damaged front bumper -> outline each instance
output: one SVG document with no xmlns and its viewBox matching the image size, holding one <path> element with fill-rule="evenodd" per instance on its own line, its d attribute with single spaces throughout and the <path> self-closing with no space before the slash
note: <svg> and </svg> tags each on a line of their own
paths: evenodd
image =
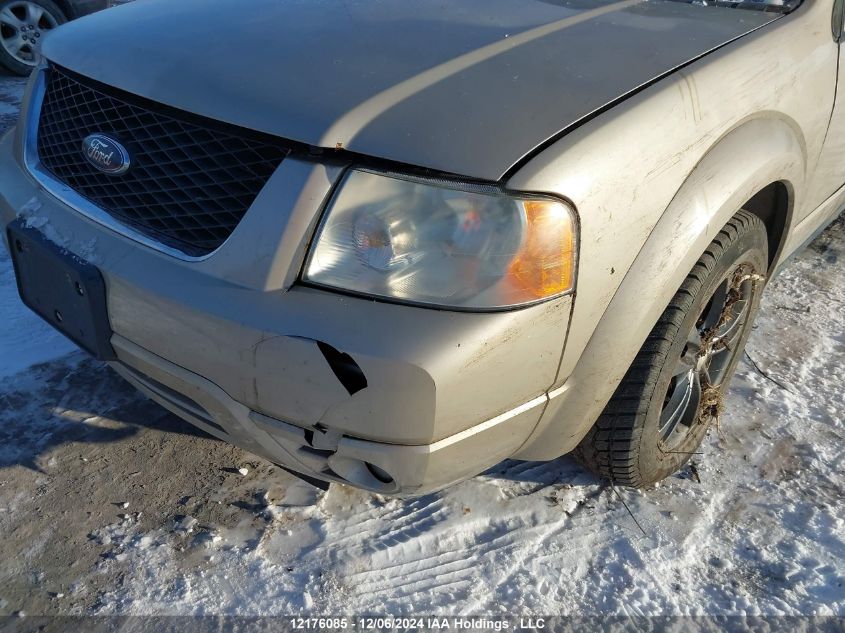
<svg viewBox="0 0 845 633">
<path fill-rule="evenodd" d="M 140 244 L 98 222 L 63 201 L 61 191 L 46 192 L 23 166 L 10 135 L 0 145 L 0 218 L 4 227 L 22 214 L 38 219 L 50 239 L 97 266 L 104 276 L 117 371 L 151 398 L 203 430 L 297 472 L 326 481 L 338 481 L 386 494 L 421 495 L 477 473 L 516 453 L 531 435 L 548 401 L 546 392 L 555 382 L 571 309 L 571 296 L 514 311 L 482 313 L 454 312 L 384 303 L 300 286 L 296 281 L 323 202 L 345 167 L 286 159 L 228 241 L 202 261 L 184 261 Z"/>
<path fill-rule="evenodd" d="M 295 472 L 321 480 L 345 483 L 385 494 L 414 495 L 432 491 L 474 474 L 489 462 L 495 463 L 515 450 L 533 428 L 546 401 L 546 396 L 541 396 L 496 418 L 434 443 L 422 445 L 400 445 L 361 439 L 324 426 L 299 426 L 255 411 L 239 403 L 210 381 L 152 354 L 116 334 L 113 344 L 122 362 L 113 365 L 122 376 L 144 393 L 178 415 L 211 434 L 266 458 Z"/>
</svg>

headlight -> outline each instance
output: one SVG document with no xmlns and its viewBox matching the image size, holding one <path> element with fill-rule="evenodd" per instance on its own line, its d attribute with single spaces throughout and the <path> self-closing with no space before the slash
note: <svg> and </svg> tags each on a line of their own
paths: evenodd
<svg viewBox="0 0 845 633">
<path fill-rule="evenodd" d="M 363 294 L 437 306 L 470 309 L 492 309 L 523 305 L 563 294 L 573 289 L 575 274 L 576 223 L 572 209 L 559 200 L 537 196 L 513 196 L 489 187 L 461 186 L 443 181 L 432 181 L 353 170 L 346 175 L 328 208 L 307 264 L 304 277 L 310 283 Z"/>
</svg>

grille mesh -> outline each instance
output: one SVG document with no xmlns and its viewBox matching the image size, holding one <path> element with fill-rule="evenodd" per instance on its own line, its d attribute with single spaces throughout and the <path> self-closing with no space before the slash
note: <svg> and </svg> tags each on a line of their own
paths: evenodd
<svg viewBox="0 0 845 633">
<path fill-rule="evenodd" d="M 208 127 L 186 115 L 183 119 L 151 104 L 145 105 L 79 79 L 56 67 L 50 67 L 38 130 L 38 154 L 42 165 L 57 178 L 117 220 L 158 241 L 192 256 L 206 255 L 219 247 L 230 235 L 288 151 L 283 145 L 246 137 L 242 129 L 224 129 L 210 121 Z M 126 146 L 131 158 L 131 168 L 123 175 L 110 175 L 99 171 L 87 161 L 82 150 L 83 139 L 94 133 L 106 134 Z"/>
</svg>

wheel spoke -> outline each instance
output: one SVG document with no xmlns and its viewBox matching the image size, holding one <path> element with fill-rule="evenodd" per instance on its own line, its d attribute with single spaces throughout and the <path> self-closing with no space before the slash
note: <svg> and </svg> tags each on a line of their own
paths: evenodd
<svg viewBox="0 0 845 633">
<path fill-rule="evenodd" d="M 33 3 L 26 3 L 26 12 L 27 16 L 26 21 L 29 25 L 38 26 L 40 22 L 44 15 L 44 9 L 37 5 Z"/>
<path fill-rule="evenodd" d="M 669 401 L 664 407 L 661 417 L 661 424 L 660 435 L 664 439 L 670 436 L 684 417 L 684 413 L 687 411 L 697 380 L 696 373 L 691 371 L 685 376 L 677 379 L 673 392 Z"/>
<path fill-rule="evenodd" d="M 715 359 L 718 365 L 720 364 L 717 358 L 718 354 L 714 353 L 709 358 L 707 362 L 701 367 L 699 376 L 700 382 L 710 386 L 715 385 L 714 376 L 716 376 L 715 380 L 718 380 L 717 369 L 713 365 Z M 725 353 L 730 353 L 725 350 L 721 351 Z"/>
<path fill-rule="evenodd" d="M 749 301 L 742 299 L 732 305 L 733 317 L 724 326 L 718 334 L 717 338 L 722 341 L 732 341 L 742 329 L 742 324 L 744 323 Z"/>
<path fill-rule="evenodd" d="M 26 44 L 20 34 L 17 33 L 10 37 L 2 39 L 2 45 L 8 52 L 14 56 L 19 57 Z"/>
<path fill-rule="evenodd" d="M 743 330 L 746 319 L 744 318 L 740 318 L 731 324 L 731 327 L 718 337 L 719 349 L 732 348 L 738 341 Z"/>
<path fill-rule="evenodd" d="M 11 27 L 16 29 L 20 29 L 25 24 L 19 18 L 12 13 L 11 9 L 7 7 L 5 10 L 0 11 L 0 23 L 5 24 Z"/>
<path fill-rule="evenodd" d="M 693 380 L 690 398 L 687 409 L 688 415 L 686 416 L 687 424 L 691 426 L 699 414 L 699 408 L 701 404 L 702 396 L 702 383 L 700 374 L 696 373 Z"/>
<path fill-rule="evenodd" d="M 730 362 L 733 356 L 733 352 L 725 347 L 712 355 L 708 364 L 703 370 L 703 374 L 706 382 L 711 385 L 717 387 L 721 386 L 722 379 L 725 369 Z"/>
<path fill-rule="evenodd" d="M 705 332 L 718 326 L 724 309 L 728 294 L 728 284 L 726 280 L 717 289 L 712 298 L 709 309 L 704 318 L 700 329 Z"/>
</svg>

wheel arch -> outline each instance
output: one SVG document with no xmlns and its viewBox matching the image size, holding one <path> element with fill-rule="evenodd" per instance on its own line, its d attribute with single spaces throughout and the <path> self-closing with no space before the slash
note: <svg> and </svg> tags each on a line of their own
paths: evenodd
<svg viewBox="0 0 845 633">
<path fill-rule="evenodd" d="M 685 179 L 650 233 L 589 338 L 576 364 L 563 386 L 550 393 L 550 401 L 539 423 L 516 457 L 524 459 L 551 459 L 574 449 L 601 413 L 662 312 L 708 245 L 739 209 L 745 208 L 761 218 L 770 232 L 770 266 L 778 260 L 788 232 L 796 197 L 803 189 L 807 169 L 807 153 L 802 133 L 795 123 L 776 114 L 761 114 L 732 128 L 710 147 Z"/>
<path fill-rule="evenodd" d="M 776 264 L 781 258 L 786 241 L 787 229 L 791 220 L 794 194 L 788 184 L 782 181 L 775 181 L 768 184 L 750 198 L 742 207 L 761 219 L 766 227 L 768 239 L 769 253 L 769 271 L 771 272 Z"/>
</svg>

